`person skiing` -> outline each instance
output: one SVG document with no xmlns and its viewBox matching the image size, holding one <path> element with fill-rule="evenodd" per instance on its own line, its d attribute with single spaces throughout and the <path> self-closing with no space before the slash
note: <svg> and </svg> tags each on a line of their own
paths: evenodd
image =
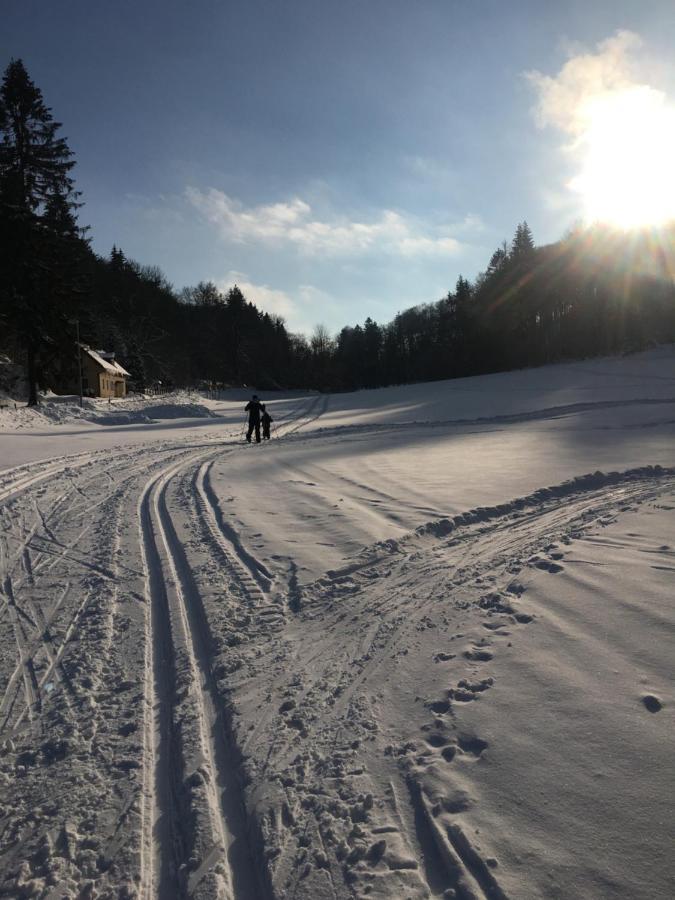
<svg viewBox="0 0 675 900">
<path fill-rule="evenodd" d="M 262 435 L 263 439 L 270 440 L 270 426 L 273 421 L 271 415 L 267 412 L 265 404 L 261 404 L 261 408 L 262 412 L 261 416 L 262 430 Z"/>
<path fill-rule="evenodd" d="M 262 406 L 257 395 L 253 395 L 251 401 L 246 405 L 245 410 L 248 414 L 248 428 L 246 438 L 247 442 L 251 443 L 252 434 L 255 429 L 256 440 L 257 444 L 261 442 L 260 427 L 260 418 Z"/>
</svg>

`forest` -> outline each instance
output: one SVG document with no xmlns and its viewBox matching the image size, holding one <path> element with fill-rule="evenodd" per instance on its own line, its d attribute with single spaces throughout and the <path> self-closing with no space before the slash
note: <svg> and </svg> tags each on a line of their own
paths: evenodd
<svg viewBox="0 0 675 900">
<path fill-rule="evenodd" d="M 386 324 L 368 319 L 332 335 L 320 324 L 310 336 L 290 333 L 282 319 L 258 309 L 236 286 L 224 293 L 208 280 L 177 291 L 157 267 L 140 264 L 115 245 L 106 257 L 94 252 L 88 230 L 79 223 L 82 202 L 72 174 L 75 160 L 39 90 L 19 59 L 9 62 L 0 89 L 0 352 L 26 367 L 29 406 L 38 402 L 39 391 L 74 383 L 76 327 L 84 344 L 111 350 L 132 375 L 132 387 L 141 392 L 156 384 L 185 387 L 253 385 L 260 389 L 299 388 L 336 391 L 460 377 L 587 357 L 638 350 L 651 344 L 675 341 L 675 224 L 632 232 L 601 225 L 577 226 L 556 243 L 537 247 L 527 221 L 520 222 L 511 241 L 499 246 L 473 281 L 460 276 L 444 297 L 404 309 Z"/>
</svg>

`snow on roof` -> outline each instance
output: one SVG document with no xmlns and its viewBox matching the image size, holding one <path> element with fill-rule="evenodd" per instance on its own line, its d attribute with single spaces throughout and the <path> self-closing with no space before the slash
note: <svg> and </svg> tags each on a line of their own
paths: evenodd
<svg viewBox="0 0 675 900">
<path fill-rule="evenodd" d="M 109 373 L 117 375 L 130 376 L 129 372 L 113 359 L 105 359 L 102 354 L 106 353 L 103 350 L 95 351 L 85 345 L 80 345 L 82 349 L 86 352 L 88 356 L 102 368 Z"/>
</svg>

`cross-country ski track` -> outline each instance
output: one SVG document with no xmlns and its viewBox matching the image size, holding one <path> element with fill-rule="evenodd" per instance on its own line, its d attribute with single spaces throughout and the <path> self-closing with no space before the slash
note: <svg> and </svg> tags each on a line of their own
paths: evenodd
<svg viewBox="0 0 675 900">
<path fill-rule="evenodd" d="M 668 728 L 673 703 L 667 635 L 674 625 L 669 585 L 675 566 L 675 462 L 667 449 L 672 438 L 673 402 L 621 403 L 613 396 L 554 404 L 549 397 L 525 412 L 411 422 L 374 421 L 340 411 L 340 398 L 316 395 L 286 402 L 276 417 L 276 438 L 259 447 L 242 444 L 241 426 L 227 420 L 215 430 L 74 452 L 0 471 L 0 896 L 15 898 L 138 898 L 142 900 L 248 900 L 453 897 L 469 900 L 599 897 L 666 898 L 674 872 L 666 855 Z M 502 484 L 484 467 L 491 445 L 524 454 L 531 439 L 533 451 L 521 474 Z M 627 464 L 614 463 L 619 443 Z"/>
</svg>

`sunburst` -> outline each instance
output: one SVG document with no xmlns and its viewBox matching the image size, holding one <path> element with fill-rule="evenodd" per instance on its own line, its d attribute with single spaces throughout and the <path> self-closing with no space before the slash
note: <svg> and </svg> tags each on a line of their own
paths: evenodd
<svg viewBox="0 0 675 900">
<path fill-rule="evenodd" d="M 578 145 L 584 153 L 583 171 L 571 182 L 571 188 L 582 194 L 587 220 L 600 221 L 627 228 L 659 225 L 675 219 L 675 109 L 668 104 L 664 94 L 645 85 L 602 95 L 587 101 L 582 112 L 586 125 Z"/>
</svg>

